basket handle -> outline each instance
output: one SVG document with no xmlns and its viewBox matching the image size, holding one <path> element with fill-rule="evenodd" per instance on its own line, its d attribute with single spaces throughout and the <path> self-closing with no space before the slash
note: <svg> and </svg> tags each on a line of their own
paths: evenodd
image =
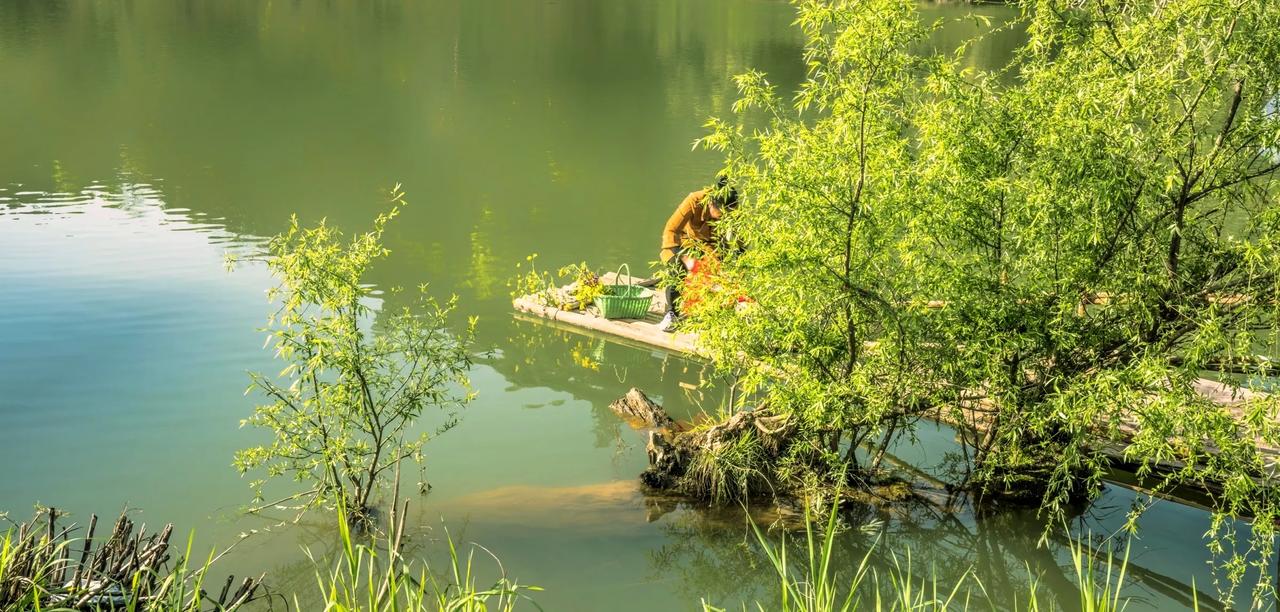
<svg viewBox="0 0 1280 612">
<path fill-rule="evenodd" d="M 615 275 L 615 284 L 621 284 L 619 281 L 622 275 L 622 272 L 625 268 L 628 281 L 627 285 L 630 287 L 634 285 L 634 280 L 630 272 L 629 265 L 626 263 L 622 263 Z"/>
</svg>

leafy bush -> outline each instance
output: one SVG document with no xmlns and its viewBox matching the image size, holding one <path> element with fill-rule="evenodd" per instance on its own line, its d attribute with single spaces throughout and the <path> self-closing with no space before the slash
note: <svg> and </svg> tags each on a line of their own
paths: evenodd
<svg viewBox="0 0 1280 612">
<path fill-rule="evenodd" d="M 363 281 L 372 263 L 390 253 L 381 243 L 382 233 L 406 202 L 398 188 L 392 192 L 390 210 L 376 217 L 373 229 L 346 242 L 341 232 L 323 222 L 312 228 L 302 228 L 294 216 L 288 230 L 269 241 L 266 264 L 281 282 L 269 295 L 280 303 L 266 327 L 277 356 L 287 364 L 275 379 L 255 372 L 252 386 L 269 400 L 241 423 L 266 428 L 273 436 L 272 442 L 237 452 L 235 465 L 242 473 L 264 467 L 268 477 L 287 476 L 313 487 L 290 497 L 304 509 L 345 500 L 354 519 L 367 515 L 377 485 L 405 458 L 419 459 L 431 432 L 413 433 L 415 424 L 428 408 L 444 411 L 445 417 L 436 434 L 455 426 L 458 412 L 471 400 L 467 377 L 475 319 L 460 334 L 451 330 L 448 323 L 457 298 L 441 306 L 420 286 L 414 304 L 396 310 L 375 312 L 374 289 Z M 254 482 L 260 498 L 265 479 Z"/>
</svg>

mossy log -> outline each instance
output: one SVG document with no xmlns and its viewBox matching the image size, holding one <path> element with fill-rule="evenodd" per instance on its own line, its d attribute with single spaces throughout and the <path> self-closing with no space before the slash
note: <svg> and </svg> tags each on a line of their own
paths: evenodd
<svg viewBox="0 0 1280 612">
<path fill-rule="evenodd" d="M 741 412 L 713 425 L 680 431 L 661 407 L 650 402 L 644 408 L 656 423 L 668 422 L 672 426 L 649 429 L 646 447 L 650 466 L 640 475 L 641 482 L 652 488 L 712 501 L 769 496 L 777 496 L 781 492 L 772 470 L 790 447 L 796 431 L 789 416 L 776 414 L 763 408 Z M 731 454 L 734 460 L 724 460 Z"/>
</svg>

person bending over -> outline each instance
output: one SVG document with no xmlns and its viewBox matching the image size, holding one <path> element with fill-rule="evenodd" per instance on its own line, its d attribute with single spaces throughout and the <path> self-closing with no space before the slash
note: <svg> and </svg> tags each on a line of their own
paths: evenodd
<svg viewBox="0 0 1280 612">
<path fill-rule="evenodd" d="M 677 303 L 679 296 L 679 287 L 695 264 L 694 251 L 713 251 L 718 237 L 715 230 L 716 222 L 728 211 L 732 211 L 738 205 L 738 195 L 735 188 L 728 186 L 727 176 L 717 175 L 714 187 L 692 192 L 680 204 L 667 221 L 662 234 L 661 262 L 672 274 L 671 282 L 665 289 L 667 310 L 661 324 L 662 331 L 672 331 L 680 316 Z M 689 249 L 694 244 L 698 249 Z"/>
</svg>

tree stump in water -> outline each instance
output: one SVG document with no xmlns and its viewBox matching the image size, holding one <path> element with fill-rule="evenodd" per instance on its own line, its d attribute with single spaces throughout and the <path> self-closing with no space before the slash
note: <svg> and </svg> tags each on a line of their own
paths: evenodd
<svg viewBox="0 0 1280 612">
<path fill-rule="evenodd" d="M 751 455 L 764 463 L 749 470 L 754 475 L 746 479 L 732 478 L 730 497 L 753 497 L 759 495 L 772 495 L 778 492 L 772 477 L 772 464 L 790 447 L 795 430 L 787 415 L 778 415 L 767 409 L 758 409 L 739 412 L 719 423 L 689 431 L 682 431 L 662 407 L 651 400 L 641 391 L 633 388 L 625 396 L 609 405 L 612 410 L 635 427 L 649 430 L 646 443 L 649 466 L 640 476 L 641 482 L 649 487 L 699 498 L 719 498 L 726 488 L 708 484 L 707 479 L 720 480 L 719 476 L 690 472 L 698 457 L 711 458 L 714 464 L 714 457 L 728 447 L 744 442 L 759 450 Z"/>
<path fill-rule="evenodd" d="M 610 404 L 609 408 L 620 417 L 636 428 L 650 428 L 675 430 L 676 422 L 667 414 L 663 408 L 648 398 L 643 392 L 636 388 L 631 388 L 626 395 Z"/>
<path fill-rule="evenodd" d="M 646 450 L 648 455 L 649 467 L 639 476 L 642 483 L 652 488 L 666 490 L 676 488 L 679 478 L 685 474 L 689 461 L 689 456 L 676 447 L 670 440 L 668 432 L 656 430 L 651 430 L 648 435 Z"/>
</svg>

